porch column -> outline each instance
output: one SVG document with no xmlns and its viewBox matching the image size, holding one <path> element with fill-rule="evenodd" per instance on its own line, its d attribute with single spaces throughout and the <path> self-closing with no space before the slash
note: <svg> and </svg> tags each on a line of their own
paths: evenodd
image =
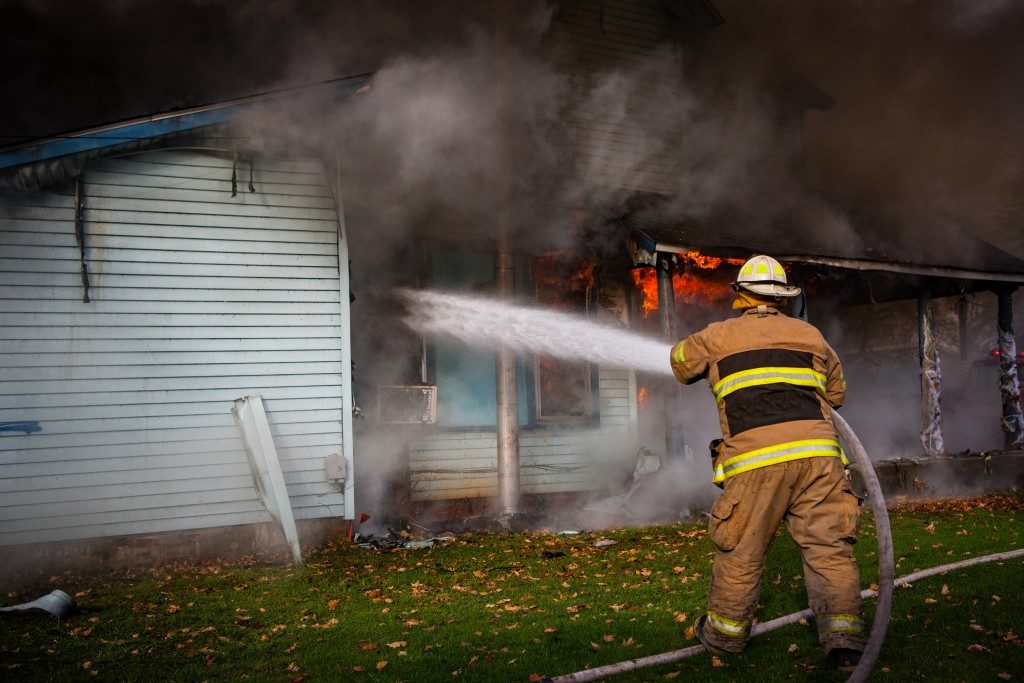
<svg viewBox="0 0 1024 683">
<path fill-rule="evenodd" d="M 499 515 L 506 520 L 520 512 L 521 502 L 517 381 L 516 372 L 516 356 L 510 347 L 503 344 L 495 356 L 496 378 L 496 421 Z M 514 252 L 510 219 L 512 197 L 510 179 L 510 140 L 501 140 L 500 168 L 498 175 L 495 281 L 498 299 L 511 300 L 515 293 Z M 507 70 L 510 6 L 506 0 L 494 3 L 494 106 L 500 112 L 508 103 L 509 93 L 505 82 Z"/>
<path fill-rule="evenodd" d="M 663 340 L 674 345 L 678 340 L 676 334 L 674 293 L 672 279 L 676 259 L 675 255 L 658 252 L 657 256 L 658 306 Z M 665 401 L 666 421 L 666 454 L 669 459 L 681 459 L 685 456 L 682 413 L 682 386 L 673 381 L 667 392 Z"/>
<path fill-rule="evenodd" d="M 928 285 L 924 284 L 918 298 L 919 362 L 920 366 L 922 407 L 922 428 L 920 436 L 925 453 L 929 455 L 937 455 L 944 452 L 944 442 L 941 423 L 941 370 L 934 332 L 934 323 L 932 299 Z"/>
<path fill-rule="evenodd" d="M 1017 350 L 1015 342 L 1013 324 L 1012 297 L 1016 286 L 1005 286 L 996 290 L 997 300 L 997 325 L 1000 372 L 999 384 L 1002 400 L 1002 428 L 1007 449 L 1024 447 L 1024 417 L 1022 413 L 1017 365 Z"/>
</svg>

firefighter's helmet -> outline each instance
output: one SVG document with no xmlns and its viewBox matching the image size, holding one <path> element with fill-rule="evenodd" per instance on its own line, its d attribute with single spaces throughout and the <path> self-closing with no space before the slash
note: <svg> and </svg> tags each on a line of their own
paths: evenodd
<svg viewBox="0 0 1024 683">
<path fill-rule="evenodd" d="M 734 289 L 744 289 L 759 295 L 773 297 L 794 297 L 800 294 L 801 288 L 788 284 L 785 271 L 780 263 L 775 259 L 766 255 L 755 255 L 745 262 L 740 269 L 739 274 L 733 285 Z"/>
</svg>

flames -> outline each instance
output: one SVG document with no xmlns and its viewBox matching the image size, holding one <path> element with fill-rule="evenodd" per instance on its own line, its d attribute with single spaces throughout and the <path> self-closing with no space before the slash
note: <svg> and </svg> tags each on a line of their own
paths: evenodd
<svg viewBox="0 0 1024 683">
<path fill-rule="evenodd" d="M 595 269 L 597 264 L 595 260 L 565 251 L 553 251 L 534 257 L 531 266 L 531 275 L 534 282 L 538 301 L 562 309 L 578 310 L 586 308 L 592 292 L 596 285 Z"/>
<path fill-rule="evenodd" d="M 689 251 L 680 256 L 686 265 L 692 266 L 681 273 L 674 274 L 672 279 L 674 295 L 677 303 L 709 307 L 726 303 L 732 298 L 733 292 L 727 283 L 718 278 L 711 278 L 699 271 L 714 271 L 723 265 L 738 266 L 744 263 L 743 259 L 708 256 L 696 251 Z M 657 274 L 654 268 L 637 268 L 632 271 L 632 276 L 637 289 L 642 295 L 642 310 L 645 317 L 658 308 L 658 293 Z"/>
<path fill-rule="evenodd" d="M 738 258 L 729 258 L 715 257 L 702 254 L 698 251 L 687 251 L 683 259 L 686 263 L 700 269 L 709 270 L 713 270 L 718 268 L 724 263 L 733 266 L 741 266 L 745 260 Z"/>
</svg>

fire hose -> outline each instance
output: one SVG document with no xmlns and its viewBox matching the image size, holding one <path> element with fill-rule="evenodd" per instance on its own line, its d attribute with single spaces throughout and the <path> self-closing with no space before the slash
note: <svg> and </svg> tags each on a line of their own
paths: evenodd
<svg viewBox="0 0 1024 683">
<path fill-rule="evenodd" d="M 1024 548 L 975 558 L 923 570 L 895 579 L 891 529 L 885 501 L 871 462 L 861 443 L 847 422 L 833 410 L 832 417 L 840 437 L 854 456 L 862 476 L 874 512 L 879 558 L 879 578 L 877 591 L 869 589 L 862 591 L 861 598 L 877 597 L 878 599 L 870 636 L 859 663 L 848 680 L 854 683 L 862 683 L 871 674 L 882 647 L 890 615 L 894 586 L 907 584 L 931 576 L 978 564 L 1024 557 Z M 675 662 L 706 651 L 705 647 L 700 644 L 678 650 L 625 661 L 546 679 L 549 683 L 576 683 L 595 680 L 645 667 Z M 814 616 L 813 610 L 808 609 L 754 625 L 751 631 L 752 637 Z"/>
</svg>

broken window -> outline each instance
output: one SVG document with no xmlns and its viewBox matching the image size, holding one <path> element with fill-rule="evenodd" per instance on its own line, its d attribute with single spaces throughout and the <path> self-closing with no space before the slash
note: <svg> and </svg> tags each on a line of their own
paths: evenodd
<svg viewBox="0 0 1024 683">
<path fill-rule="evenodd" d="M 585 362 L 572 362 L 538 354 L 534 362 L 534 376 L 536 415 L 538 422 L 592 422 L 596 415 L 596 398 L 591 366 Z M 538 305 L 584 316 L 588 313 L 595 290 L 594 262 L 586 258 L 566 252 L 554 252 L 533 258 L 530 267 L 535 299 Z"/>
</svg>

